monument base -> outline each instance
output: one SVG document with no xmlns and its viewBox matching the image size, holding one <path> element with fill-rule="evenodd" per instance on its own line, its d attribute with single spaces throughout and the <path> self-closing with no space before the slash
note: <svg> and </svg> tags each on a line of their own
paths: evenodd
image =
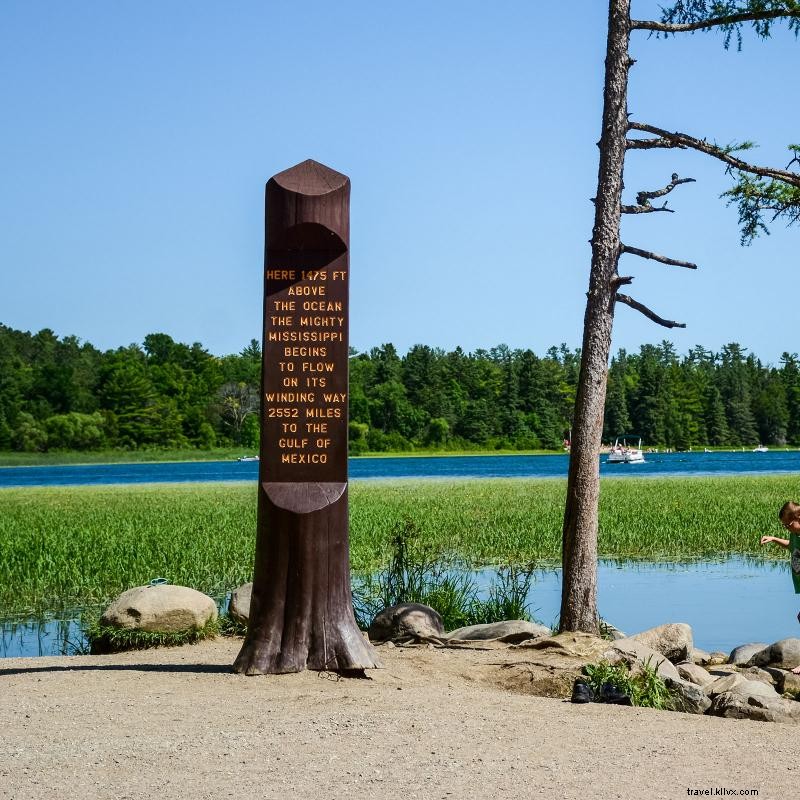
<svg viewBox="0 0 800 800">
<path fill-rule="evenodd" d="M 308 507 L 302 496 L 302 484 L 295 485 L 295 502 L 291 503 L 263 483 L 259 491 L 259 533 L 256 549 L 255 570 L 247 636 L 233 667 L 235 672 L 250 675 L 298 672 L 307 669 L 347 674 L 381 667 L 374 649 L 358 627 L 353 612 L 350 584 L 347 526 L 348 501 L 346 486 L 333 502 L 315 510 L 300 512 L 276 505 L 271 496 L 288 505 Z"/>
</svg>

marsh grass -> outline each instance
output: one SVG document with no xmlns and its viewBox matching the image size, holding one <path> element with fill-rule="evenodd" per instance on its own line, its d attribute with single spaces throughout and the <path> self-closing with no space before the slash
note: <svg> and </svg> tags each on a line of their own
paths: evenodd
<svg viewBox="0 0 800 800">
<path fill-rule="evenodd" d="M 131 586 L 144 585 L 157 575 L 217 597 L 251 579 L 256 527 L 256 485 L 247 484 L 204 484 L 0 489 L 0 616 L 102 603 Z M 433 556 L 453 558 L 468 566 L 516 566 L 559 562 L 565 483 L 559 480 L 493 479 L 450 481 L 355 481 L 350 488 L 351 569 L 356 576 L 366 576 L 391 564 L 396 526 L 410 519 L 418 539 Z M 781 559 L 786 553 L 778 548 L 760 548 L 758 535 L 779 532 L 777 510 L 787 498 L 799 499 L 795 475 L 722 478 L 606 479 L 602 481 L 599 552 L 602 558 L 672 561 L 740 556 Z M 447 589 L 452 595 L 464 590 L 455 585 Z"/>
<path fill-rule="evenodd" d="M 353 580 L 353 602 L 357 621 L 362 629 L 367 629 L 375 615 L 386 608 L 403 603 L 420 603 L 435 609 L 441 616 L 445 630 L 450 631 L 463 626 L 513 619 L 530 620 L 528 597 L 533 579 L 534 566 L 499 568 L 485 598 L 483 597 L 470 565 L 456 555 L 437 552 L 422 538 L 415 522 L 408 518 L 396 524 L 391 542 L 392 553 L 389 565 L 384 569 Z"/>
</svg>

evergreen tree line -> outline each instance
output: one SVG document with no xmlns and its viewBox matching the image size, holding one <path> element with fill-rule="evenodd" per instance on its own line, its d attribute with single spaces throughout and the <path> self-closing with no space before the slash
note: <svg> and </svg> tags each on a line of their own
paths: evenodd
<svg viewBox="0 0 800 800">
<path fill-rule="evenodd" d="M 0 324 L 0 450 L 28 451 L 163 448 L 257 447 L 259 434 L 260 343 L 253 339 L 238 355 L 213 356 L 198 343 L 182 345 L 164 333 L 149 334 L 142 343 L 103 352 L 71 335 L 59 339 L 49 328 L 32 335 Z M 561 345 L 538 357 L 532 350 L 513 350 L 504 345 L 469 353 L 415 345 L 402 357 L 390 343 L 363 353 L 352 352 L 350 363 L 350 452 L 426 449 L 560 449 L 568 437 L 581 353 Z M 680 357 L 670 342 L 643 345 L 636 354 L 620 350 L 610 363 L 603 436 L 609 440 L 622 433 L 638 433 L 647 446 L 683 449 L 700 446 L 800 445 L 800 363 L 796 354 L 784 353 L 778 367 L 766 365 L 740 345 L 731 342 L 717 354 L 699 346 Z"/>
</svg>

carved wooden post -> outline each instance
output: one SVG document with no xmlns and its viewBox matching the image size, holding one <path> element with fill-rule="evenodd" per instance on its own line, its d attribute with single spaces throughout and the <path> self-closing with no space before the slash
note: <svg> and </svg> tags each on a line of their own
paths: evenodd
<svg viewBox="0 0 800 800">
<path fill-rule="evenodd" d="M 349 178 L 310 159 L 272 177 L 266 186 L 266 222 L 262 415 L 258 501 L 258 526 L 253 586 L 248 633 L 233 668 L 236 672 L 250 674 L 298 672 L 306 668 L 346 672 L 379 667 L 375 653 L 358 628 L 354 618 L 350 588 L 347 480 L 348 404 Z"/>
</svg>

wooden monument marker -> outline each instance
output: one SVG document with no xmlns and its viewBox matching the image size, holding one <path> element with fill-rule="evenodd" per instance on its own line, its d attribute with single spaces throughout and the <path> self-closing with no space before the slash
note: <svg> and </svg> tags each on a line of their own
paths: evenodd
<svg viewBox="0 0 800 800">
<path fill-rule="evenodd" d="M 262 378 L 262 424 L 259 473 L 258 524 L 253 587 L 247 636 L 233 667 L 236 672 L 248 674 L 287 673 L 309 669 L 351 672 L 379 666 L 375 653 L 358 628 L 354 618 L 350 586 L 347 488 L 348 396 L 349 178 L 311 159 L 271 177 L 266 187 L 264 324 Z"/>
</svg>

